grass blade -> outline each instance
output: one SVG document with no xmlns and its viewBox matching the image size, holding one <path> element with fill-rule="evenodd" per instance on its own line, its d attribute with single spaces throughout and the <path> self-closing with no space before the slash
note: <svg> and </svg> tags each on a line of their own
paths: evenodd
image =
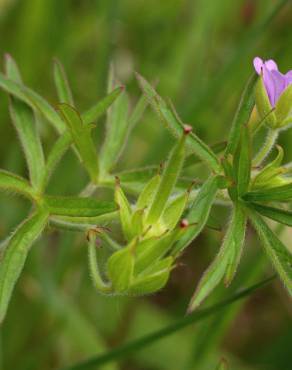
<svg viewBox="0 0 292 370">
<path fill-rule="evenodd" d="M 108 352 L 103 355 L 93 358 L 81 363 L 68 367 L 63 370 L 85 370 L 96 369 L 97 367 L 121 358 L 125 358 L 130 354 L 144 348 L 149 345 L 170 335 L 188 326 L 201 321 L 217 313 L 221 310 L 239 300 L 247 297 L 274 279 L 274 277 L 271 277 L 251 286 L 216 304 L 207 308 L 199 310 L 178 320 L 173 324 L 155 332 L 129 343 L 123 345 Z"/>
</svg>

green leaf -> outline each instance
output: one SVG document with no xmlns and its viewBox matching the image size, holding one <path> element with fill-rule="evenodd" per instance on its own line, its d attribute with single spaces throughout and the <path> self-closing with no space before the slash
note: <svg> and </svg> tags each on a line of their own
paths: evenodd
<svg viewBox="0 0 292 370">
<path fill-rule="evenodd" d="M 61 135 L 54 144 L 47 158 L 47 162 L 45 168 L 45 169 L 41 182 L 40 186 L 41 190 L 44 190 L 48 183 L 51 175 L 53 172 L 55 168 L 63 156 L 69 148 L 73 141 L 71 134 L 67 131 Z"/>
<path fill-rule="evenodd" d="M 37 188 L 40 182 L 44 172 L 44 168 L 45 164 L 43 151 L 39 135 L 37 131 L 34 115 L 30 108 L 26 104 L 19 100 L 14 98 L 11 96 L 9 105 L 10 109 L 10 113 L 25 155 L 32 185 Z M 15 62 L 12 58 L 7 56 L 5 68 L 7 77 L 16 82 L 21 83 L 21 77 Z"/>
<path fill-rule="evenodd" d="M 119 208 L 120 219 L 123 231 L 125 238 L 129 241 L 132 237 L 132 213 L 131 206 L 127 198 L 122 189 L 118 180 L 117 180 L 116 184 L 115 193 L 115 201 L 117 204 Z"/>
<path fill-rule="evenodd" d="M 220 282 L 226 273 L 227 282 L 230 282 L 231 278 L 233 277 L 241 255 L 242 246 L 244 241 L 245 225 L 245 217 L 241 208 L 236 204 L 233 210 L 231 222 L 229 226 L 224 240 L 217 255 L 202 277 L 190 302 L 188 311 L 190 312 L 197 308 L 202 302 L 213 290 Z"/>
<path fill-rule="evenodd" d="M 7 77 L 0 73 L 0 87 L 10 94 L 22 101 L 28 105 L 33 109 L 41 113 L 53 126 L 58 132 L 64 132 L 65 126 L 62 120 L 57 113 L 46 100 L 32 90 L 22 84 L 15 82 Z"/>
<path fill-rule="evenodd" d="M 92 370 L 105 364 L 123 358 L 129 357 L 130 354 L 135 353 L 160 340 L 186 327 L 203 320 L 213 315 L 221 312 L 225 308 L 241 299 L 243 299 L 247 297 L 257 290 L 264 286 L 273 279 L 269 278 L 261 282 L 239 292 L 224 300 L 209 307 L 194 312 L 177 320 L 173 324 L 146 335 L 131 342 L 126 343 L 107 352 L 101 355 L 93 357 L 85 361 L 72 366 L 67 367 L 65 370 Z"/>
<path fill-rule="evenodd" d="M 292 227 L 292 212 L 287 210 L 271 207 L 258 204 L 254 203 L 249 203 L 248 206 L 253 209 L 255 210 L 262 215 L 280 223 Z"/>
<path fill-rule="evenodd" d="M 102 99 L 102 100 L 98 101 L 95 105 L 88 110 L 82 114 L 82 119 L 85 125 L 90 124 L 97 121 L 102 115 L 106 113 L 107 109 L 111 106 L 124 90 L 124 86 L 121 86 L 116 88 Z"/>
<path fill-rule="evenodd" d="M 241 257 L 244 245 L 246 225 L 247 221 L 247 217 L 245 212 L 243 208 L 240 204 L 236 204 L 235 206 L 233 219 L 230 233 L 232 233 L 230 241 L 228 247 L 230 249 L 229 254 L 229 259 L 228 259 L 224 282 L 227 287 L 232 281 L 236 273 Z"/>
<path fill-rule="evenodd" d="M 4 170 L 0 170 L 0 189 L 6 190 L 6 191 L 18 193 L 33 200 L 35 199 L 35 196 L 33 188 L 30 185 L 25 179 L 21 177 Z"/>
<path fill-rule="evenodd" d="M 58 59 L 54 59 L 54 77 L 55 85 L 57 90 L 58 96 L 60 103 L 66 103 L 74 107 L 74 103 L 72 94 L 65 71 L 63 66 Z"/>
<path fill-rule="evenodd" d="M 129 290 L 130 294 L 138 295 L 142 295 L 149 294 L 156 292 L 161 289 L 165 286 L 169 278 L 170 273 L 172 268 L 173 261 L 173 257 L 169 256 L 169 257 L 157 262 L 152 267 L 151 271 L 142 274 L 135 278 L 134 278 Z"/>
<path fill-rule="evenodd" d="M 259 115 L 261 119 L 265 119 L 265 123 L 272 128 L 276 127 L 277 123 L 277 119 L 275 114 L 272 110 L 272 106 L 271 105 L 264 85 L 263 78 L 264 77 L 260 76 L 256 85 L 255 96 L 256 104 Z"/>
<path fill-rule="evenodd" d="M 39 210 L 19 226 L 10 238 L 5 250 L 4 255 L 0 263 L 0 323 L 2 322 L 5 316 L 12 292 L 16 282 L 17 281 L 22 270 L 28 253 L 33 242 L 39 237 L 46 225 L 48 218 L 48 212 Z"/>
<path fill-rule="evenodd" d="M 184 162 L 184 168 L 186 168 L 202 163 L 202 160 L 196 156 L 197 155 L 193 153 L 189 155 L 188 155 L 185 161 Z M 222 152 L 226 147 L 227 144 L 226 141 L 222 141 L 214 144 L 210 146 L 211 150 L 216 154 L 218 154 Z"/>
<path fill-rule="evenodd" d="M 215 176 L 211 176 L 205 183 L 201 188 L 196 197 L 189 211 L 186 215 L 186 217 L 190 224 L 194 224 L 194 226 L 190 227 L 177 243 L 174 249 L 174 253 L 179 253 L 187 247 L 199 234 L 202 230 L 206 224 L 208 220 L 210 212 L 212 206 L 218 189 L 218 178 Z"/>
<path fill-rule="evenodd" d="M 280 96 L 276 104 L 275 109 L 275 114 L 277 118 L 277 121 L 280 127 L 283 127 L 286 119 L 292 115 L 292 85 L 289 85 Z"/>
<path fill-rule="evenodd" d="M 29 107 L 25 104 L 18 100 L 12 98 L 10 102 L 10 111 L 13 122 L 16 129 L 24 151 L 29 172 L 29 176 L 33 187 L 38 188 L 44 174 L 45 164 L 44 156 L 42 147 L 40 139 L 35 126 L 35 121 L 33 113 Z"/>
<path fill-rule="evenodd" d="M 106 127 L 106 134 L 103 146 L 102 147 L 100 155 L 100 163 L 102 171 L 106 174 L 106 173 L 110 172 L 116 163 L 126 143 L 129 130 L 128 114 L 129 104 L 127 93 L 123 92 L 111 107 L 108 112 L 107 122 Z"/>
<path fill-rule="evenodd" d="M 148 213 L 146 222 L 150 225 L 154 224 L 158 221 L 164 210 L 167 202 L 175 185 L 180 174 L 185 156 L 185 145 L 186 135 L 184 132 L 182 137 L 176 144 L 171 152 L 168 160 L 162 174 L 159 185 L 156 192 L 152 203 Z"/>
<path fill-rule="evenodd" d="M 93 198 L 69 197 L 71 196 L 64 197 L 60 196 L 45 196 L 44 201 L 49 209 L 51 215 L 69 216 L 78 217 L 95 217 L 99 216 L 116 211 L 117 209 L 116 205 L 112 202 L 102 201 L 98 201 L 97 199 Z"/>
<path fill-rule="evenodd" d="M 239 152 L 236 157 L 237 161 L 235 160 L 236 184 L 238 196 L 241 196 L 247 192 L 249 187 L 251 170 L 251 145 L 248 127 L 245 125 L 241 127 L 241 134 Z"/>
<path fill-rule="evenodd" d="M 250 202 L 273 201 L 287 201 L 292 199 L 292 184 L 288 184 L 280 186 L 265 189 L 261 189 L 256 191 L 252 191 L 247 193 L 243 196 L 243 199 Z"/>
<path fill-rule="evenodd" d="M 137 78 L 142 90 L 147 97 L 152 107 L 162 121 L 170 131 L 174 137 L 179 138 L 183 131 L 183 127 L 174 114 L 168 107 L 164 100 L 160 97 L 152 86 L 140 75 L 136 74 Z M 198 137 L 193 133 L 191 133 L 188 138 L 187 141 L 188 146 L 192 152 L 196 153 L 197 156 L 203 161 L 207 163 L 212 170 L 216 172 L 216 173 L 220 171 L 220 165 L 216 156 L 208 146 Z"/>
<path fill-rule="evenodd" d="M 120 250 L 116 252 L 109 258 L 107 266 L 108 277 L 112 283 L 113 288 L 116 293 L 122 293 L 127 292 L 131 284 L 133 278 L 134 266 L 134 251 L 132 250 L 136 241 L 134 240 L 129 246 Z"/>
<path fill-rule="evenodd" d="M 243 125 L 247 125 L 255 103 L 254 90 L 257 79 L 257 75 L 254 73 L 249 79 L 241 97 L 241 99 L 233 121 L 227 145 L 225 152 L 225 157 L 229 154 L 234 155 L 239 143 L 240 139 L 241 128 Z"/>
<path fill-rule="evenodd" d="M 61 104 L 58 106 L 61 115 L 68 128 L 69 132 L 71 133 L 74 144 L 75 144 L 82 161 L 91 179 L 94 183 L 97 181 L 98 175 L 98 165 L 96 149 L 91 136 L 91 126 L 85 126 L 78 112 L 72 107 L 67 104 Z"/>
<path fill-rule="evenodd" d="M 281 279 L 288 291 L 291 297 L 292 295 L 292 255 L 285 246 L 264 221 L 257 213 L 253 211 L 249 213 L 249 217 L 260 239 L 267 254 L 279 275 Z"/>
</svg>

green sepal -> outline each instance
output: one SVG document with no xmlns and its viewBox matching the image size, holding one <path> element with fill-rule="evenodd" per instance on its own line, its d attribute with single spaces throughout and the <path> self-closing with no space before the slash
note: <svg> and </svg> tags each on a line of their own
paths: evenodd
<svg viewBox="0 0 292 370">
<path fill-rule="evenodd" d="M 166 230 L 170 230 L 174 229 L 174 228 L 177 224 L 181 218 L 182 214 L 185 209 L 189 195 L 189 192 L 184 192 L 173 199 L 168 203 L 162 215 L 161 221 Z"/>
<path fill-rule="evenodd" d="M 284 91 L 281 95 L 276 103 L 275 108 L 275 114 L 277 119 L 278 127 L 284 127 L 289 123 L 292 121 L 292 84 L 290 84 Z"/>
<path fill-rule="evenodd" d="M 131 220 L 131 229 L 132 237 L 141 235 L 143 233 L 144 223 L 143 224 L 144 209 L 137 209 L 137 210 L 133 212 Z"/>
<path fill-rule="evenodd" d="M 256 85 L 255 93 L 255 97 L 257 110 L 261 119 L 265 119 L 265 123 L 272 128 L 276 128 L 277 126 L 277 119 L 269 100 L 266 89 L 264 85 L 262 74 L 258 79 L 258 81 Z"/>
<path fill-rule="evenodd" d="M 150 294 L 155 292 L 163 288 L 166 284 L 169 278 L 170 273 L 172 269 L 173 257 L 169 256 L 169 257 L 163 259 L 154 264 L 149 270 L 138 276 L 134 279 L 129 290 L 129 293 L 135 295 L 141 295 Z"/>
<path fill-rule="evenodd" d="M 171 152 L 162 174 L 159 185 L 156 192 L 147 216 L 146 223 L 149 225 L 155 224 L 159 219 L 163 213 L 170 195 L 175 185 L 180 174 L 185 156 L 185 142 L 187 134 L 183 133 L 182 137 L 174 147 Z"/>
<path fill-rule="evenodd" d="M 211 208 L 213 204 L 216 194 L 218 190 L 218 180 L 217 176 L 211 176 L 205 183 L 201 188 L 196 197 L 188 212 L 185 216 L 189 223 L 194 225 L 187 229 L 186 232 L 179 240 L 176 244 L 174 250 L 175 254 L 181 253 L 200 233 L 206 224 L 208 220 Z"/>
<path fill-rule="evenodd" d="M 137 241 L 133 240 L 129 246 L 122 249 L 114 253 L 109 259 L 107 265 L 107 272 L 109 280 L 112 284 L 113 290 L 116 293 L 126 293 L 128 290 L 133 280 L 134 264 L 135 257 L 134 256 L 134 248 Z"/>
<path fill-rule="evenodd" d="M 179 226 L 174 230 L 165 234 L 160 237 L 153 237 L 145 240 L 139 243 L 136 248 L 135 274 L 139 274 L 144 270 L 148 268 L 154 263 L 163 257 L 169 252 L 176 241 L 185 233 L 187 228 L 183 228 Z"/>
<path fill-rule="evenodd" d="M 273 183 L 274 178 L 279 175 L 285 173 L 285 169 L 282 167 L 280 167 L 281 164 L 284 156 L 284 152 L 282 148 L 283 147 L 277 146 L 278 153 L 275 159 L 268 164 L 257 174 L 253 180 L 252 185 L 252 189 L 256 189 L 266 187 L 270 187 L 270 183 Z"/>
<path fill-rule="evenodd" d="M 156 175 L 150 179 L 144 187 L 137 200 L 136 207 L 139 209 L 149 208 L 152 203 L 160 182 L 161 176 L 158 174 Z"/>
<path fill-rule="evenodd" d="M 115 201 L 119 208 L 120 219 L 122 227 L 123 233 L 127 241 L 130 241 L 132 237 L 132 212 L 131 206 L 126 196 L 121 187 L 118 179 L 117 178 L 115 189 Z"/>
<path fill-rule="evenodd" d="M 84 124 L 79 114 L 74 108 L 67 104 L 60 104 L 58 107 L 60 113 L 69 131 L 72 136 L 73 141 L 76 147 L 82 161 L 91 179 L 94 183 L 98 180 L 99 168 L 96 151 L 91 134 L 91 127 Z"/>
</svg>

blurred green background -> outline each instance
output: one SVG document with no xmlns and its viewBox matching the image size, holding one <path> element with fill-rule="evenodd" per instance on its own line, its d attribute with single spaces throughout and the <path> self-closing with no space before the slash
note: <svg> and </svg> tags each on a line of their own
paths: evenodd
<svg viewBox="0 0 292 370">
<path fill-rule="evenodd" d="M 57 104 L 52 75 L 52 60 L 55 56 L 62 61 L 67 71 L 78 108 L 82 111 L 104 95 L 109 64 L 113 63 L 120 81 L 125 84 L 133 102 L 141 95 L 133 74 L 136 70 L 151 81 L 158 81 L 158 90 L 162 96 L 171 98 L 184 121 L 193 125 L 197 133 L 210 144 L 225 140 L 242 89 L 252 70 L 252 58 L 257 55 L 267 58 L 275 58 L 284 72 L 292 68 L 292 1 L 256 0 L 70 0 L 0 0 L 0 54 L 10 53 L 19 65 L 26 84 L 39 92 L 53 104 Z M 166 288 L 154 296 L 142 298 L 104 298 L 94 291 L 88 274 L 84 236 L 50 230 L 33 248 L 15 293 L 5 322 L 0 331 L 0 370 L 41 370 L 58 369 L 89 357 L 168 324 L 184 314 L 189 299 L 201 274 L 211 260 L 219 246 L 223 233 L 206 229 L 183 257 Z M 110 364 L 104 369 L 143 370 L 201 370 L 214 369 L 222 355 L 230 361 L 230 370 L 291 370 L 292 316 L 291 305 L 279 282 L 274 282 L 254 295 L 244 304 L 240 303 L 202 324 L 190 327 L 116 364 Z M 130 169 L 141 165 L 158 163 L 163 160 L 172 144 L 172 139 L 148 108 L 133 133 L 119 165 L 119 169 Z M 24 159 L 8 114 L 7 96 L 0 91 L 0 167 L 26 176 Z M 240 285 L 260 280 L 262 274 L 270 274 L 270 268 L 251 230 L 247 236 L 249 241 L 237 279 L 228 292 L 220 288 L 208 301 L 217 301 Z M 49 185 L 51 193 L 76 194 L 87 181 L 73 154 L 68 152 Z M 29 211 L 29 205 L 25 200 L 0 194 L 0 239 L 4 239 Z M 287 161 L 292 160 L 292 131 L 287 131 L 281 138 Z M 41 129 L 45 148 L 49 147 L 55 139 L 53 131 L 45 125 Z M 227 210 L 216 206 L 217 217 L 224 223 Z M 284 230 L 282 236 L 290 248 L 292 238 L 291 230 Z M 103 139 L 102 120 L 96 134 L 97 146 Z M 195 178 L 200 175 L 202 168 L 194 169 L 190 175 Z M 279 3 L 284 4 L 273 18 L 273 10 Z"/>
</svg>

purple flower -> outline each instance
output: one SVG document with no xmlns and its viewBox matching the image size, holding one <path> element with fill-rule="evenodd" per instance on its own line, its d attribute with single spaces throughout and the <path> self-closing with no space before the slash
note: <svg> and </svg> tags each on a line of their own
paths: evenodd
<svg viewBox="0 0 292 370">
<path fill-rule="evenodd" d="M 288 86 L 292 84 L 292 70 L 291 70 L 285 74 L 279 72 L 276 62 L 271 59 L 264 62 L 260 57 L 255 57 L 253 61 L 254 68 L 260 76 L 262 72 L 264 85 L 272 107 L 274 107 L 282 93 L 283 93 Z"/>
</svg>

